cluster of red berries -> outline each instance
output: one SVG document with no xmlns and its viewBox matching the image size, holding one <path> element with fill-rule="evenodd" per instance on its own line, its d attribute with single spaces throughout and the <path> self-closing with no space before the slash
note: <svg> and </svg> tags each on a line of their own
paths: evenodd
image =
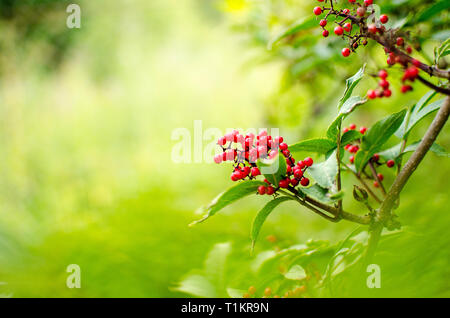
<svg viewBox="0 0 450 318">
<path fill-rule="evenodd" d="M 334 10 L 334 8 L 328 8 L 317 6 L 313 9 L 313 13 L 317 16 L 321 15 L 325 10 L 330 10 L 330 12 L 324 19 L 320 20 L 319 24 L 323 31 L 322 32 L 323 37 L 329 37 L 329 31 L 325 28 L 328 22 L 327 18 L 330 14 L 334 14 L 337 16 L 345 16 L 341 22 L 337 22 L 338 25 L 334 28 L 334 33 L 338 36 L 343 36 L 345 35 L 351 38 L 352 25 L 352 21 L 347 21 L 348 17 L 353 13 L 359 17 L 364 17 L 367 13 L 367 8 L 373 4 L 373 0 L 364 0 L 364 4 L 362 6 L 354 0 L 348 0 L 349 3 L 356 6 L 356 9 L 351 10 L 347 8 L 340 10 Z M 367 45 L 367 39 L 362 39 L 357 35 L 351 43 L 350 48 L 346 47 L 342 49 L 341 53 L 344 57 L 348 57 L 352 51 L 354 51 L 360 44 Z M 384 26 L 378 27 L 374 24 L 368 25 L 368 31 L 372 33 L 383 32 L 385 31 Z M 386 14 L 381 15 L 379 20 L 381 24 L 386 24 L 389 19 Z M 325 0 L 318 0 L 319 2 L 323 2 Z"/>
<path fill-rule="evenodd" d="M 372 99 L 384 97 L 389 97 L 392 95 L 392 91 L 389 88 L 390 84 L 388 80 L 386 79 L 388 76 L 388 72 L 384 69 L 379 71 L 378 76 L 380 79 L 378 83 L 378 88 L 374 90 L 372 89 L 368 90 L 367 95 L 369 99 Z"/>
<path fill-rule="evenodd" d="M 266 179 L 267 186 L 259 186 L 258 193 L 262 195 L 265 194 L 272 195 L 280 188 L 287 188 L 291 185 L 295 188 L 299 183 L 303 186 L 309 186 L 309 179 L 304 176 L 306 169 L 313 165 L 313 159 L 308 157 L 301 161 L 296 162 L 288 149 L 288 145 L 283 142 L 283 136 L 273 137 L 267 134 L 267 131 L 262 131 L 256 136 L 251 133 L 244 136 L 235 130 L 218 139 L 218 144 L 222 149 L 222 153 L 215 155 L 214 161 L 219 164 L 226 161 L 234 161 L 233 170 L 230 180 L 234 181 L 257 178 L 261 173 L 256 164 L 258 159 L 274 159 L 280 151 L 285 158 L 287 164 L 286 175 L 277 185 L 273 185 Z"/>
</svg>

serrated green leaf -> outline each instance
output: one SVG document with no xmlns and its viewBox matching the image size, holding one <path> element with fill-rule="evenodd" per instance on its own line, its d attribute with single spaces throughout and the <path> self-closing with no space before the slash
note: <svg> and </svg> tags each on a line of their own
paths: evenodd
<svg viewBox="0 0 450 318">
<path fill-rule="evenodd" d="M 328 138 L 333 141 L 337 141 L 338 129 L 339 125 L 342 120 L 355 110 L 357 106 L 364 104 L 367 100 L 366 99 L 359 96 L 352 96 L 346 100 L 340 109 L 338 115 L 328 128 L 327 131 L 327 138 Z"/>
<path fill-rule="evenodd" d="M 289 151 L 292 153 L 303 151 L 314 152 L 322 154 L 325 154 L 336 147 L 336 143 L 326 138 L 316 138 L 314 139 L 304 140 L 300 142 L 293 144 L 289 146 Z"/>
<path fill-rule="evenodd" d="M 258 187 L 262 185 L 266 185 L 266 183 L 261 181 L 253 180 L 248 180 L 239 183 L 228 189 L 217 196 L 204 210 L 206 213 L 204 217 L 199 220 L 192 222 L 189 226 L 202 222 L 208 218 L 212 216 L 225 207 L 230 204 L 242 198 L 251 194 L 255 194 Z"/>
<path fill-rule="evenodd" d="M 304 194 L 321 202 L 326 204 L 333 203 L 339 200 L 342 193 L 342 192 L 330 195 L 330 194 L 327 189 L 322 187 L 316 183 L 315 184 L 307 188 L 300 187 L 298 188 L 299 192 Z M 337 198 L 332 196 L 337 195 Z"/>
<path fill-rule="evenodd" d="M 403 110 L 386 117 L 376 123 L 370 128 L 368 130 L 365 135 L 362 136 L 361 140 L 361 149 L 357 153 L 354 161 L 356 170 L 360 172 L 372 156 L 379 151 L 384 144 L 397 130 L 403 121 L 406 114 L 406 109 Z"/>
<path fill-rule="evenodd" d="M 334 184 L 338 169 L 336 157 L 335 150 L 324 162 L 316 163 L 307 169 L 308 172 L 317 183 L 322 187 L 327 189 L 334 188 Z"/>
<path fill-rule="evenodd" d="M 304 30 L 310 29 L 316 26 L 316 20 L 314 17 L 308 16 L 308 17 L 300 19 L 282 31 L 272 39 L 269 41 L 268 46 L 268 50 L 272 49 L 273 45 L 275 44 L 284 38 L 291 35 Z"/>
<path fill-rule="evenodd" d="M 270 183 L 277 186 L 279 182 L 282 178 L 286 176 L 286 169 L 287 171 L 286 161 L 283 155 L 279 151 L 279 153 L 273 160 L 267 159 L 261 159 L 257 161 L 257 165 L 261 172 Z"/>
<path fill-rule="evenodd" d="M 350 143 L 361 138 L 362 136 L 362 134 L 358 131 L 354 130 L 350 130 L 348 131 L 342 135 L 341 140 L 341 145 L 345 145 Z"/>
<path fill-rule="evenodd" d="M 261 228 L 268 216 L 279 204 L 286 201 L 293 200 L 293 198 L 287 196 L 283 196 L 275 199 L 269 202 L 264 206 L 262 210 L 259 211 L 254 220 L 252 226 L 251 233 L 252 245 L 254 246 L 255 243 L 259 234 Z"/>
<path fill-rule="evenodd" d="M 354 89 L 361 79 L 363 77 L 365 68 L 365 63 L 354 75 L 346 80 L 346 88 L 343 96 L 340 100 L 337 108 L 341 108 L 341 107 L 346 101 L 351 96 Z"/>
</svg>

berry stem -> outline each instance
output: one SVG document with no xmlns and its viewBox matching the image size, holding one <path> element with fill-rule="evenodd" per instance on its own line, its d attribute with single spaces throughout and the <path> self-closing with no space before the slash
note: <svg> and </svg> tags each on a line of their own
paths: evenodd
<svg viewBox="0 0 450 318">
<path fill-rule="evenodd" d="M 372 162 L 369 161 L 369 166 L 371 170 L 372 174 L 374 178 L 378 183 L 380 186 L 382 192 L 386 197 L 386 192 L 381 180 L 379 178 L 376 170 L 375 167 Z"/>
</svg>

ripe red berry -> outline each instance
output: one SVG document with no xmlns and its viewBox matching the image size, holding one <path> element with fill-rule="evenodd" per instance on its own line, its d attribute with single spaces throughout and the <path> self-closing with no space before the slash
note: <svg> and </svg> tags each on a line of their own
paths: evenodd
<svg viewBox="0 0 450 318">
<path fill-rule="evenodd" d="M 275 190 L 272 186 L 268 186 L 266 190 L 266 194 L 270 195 L 274 194 Z"/>
<path fill-rule="evenodd" d="M 359 130 L 361 134 L 365 134 L 365 133 L 367 130 L 367 128 L 363 126 L 359 128 L 361 129 Z"/>
<path fill-rule="evenodd" d="M 251 170 L 251 174 L 254 178 L 255 177 L 261 174 L 259 168 L 255 167 L 252 167 Z"/>
<path fill-rule="evenodd" d="M 292 185 L 293 187 L 294 185 L 294 187 L 298 185 L 299 181 L 298 179 L 294 178 L 290 180 L 290 181 Z"/>
<path fill-rule="evenodd" d="M 404 39 L 402 37 L 398 37 L 396 40 L 397 47 L 398 46 L 403 46 L 404 44 Z"/>
<path fill-rule="evenodd" d="M 372 159 L 374 162 L 378 162 L 380 158 L 378 154 L 374 154 L 372 157 Z"/>
<path fill-rule="evenodd" d="M 302 169 L 307 165 L 302 161 L 298 161 L 297 164 L 297 166 L 301 169 Z"/>
<path fill-rule="evenodd" d="M 419 67 L 421 64 L 421 62 L 416 59 L 413 59 L 412 62 L 413 65 L 417 67 Z"/>
<path fill-rule="evenodd" d="M 353 165 L 354 161 L 354 156 L 353 155 L 349 157 L 349 160 Z"/>
<path fill-rule="evenodd" d="M 279 181 L 279 187 L 282 188 L 288 188 L 288 187 L 290 183 L 290 179 L 283 179 Z"/>
<path fill-rule="evenodd" d="M 350 49 L 348 48 L 343 48 L 341 52 L 344 57 L 348 57 L 350 54 Z"/>
<path fill-rule="evenodd" d="M 378 74 L 378 76 L 382 79 L 386 79 L 388 76 L 388 74 L 386 70 L 380 70 Z"/>
<path fill-rule="evenodd" d="M 378 172 L 377 176 L 380 181 L 383 181 L 384 177 L 383 174 L 379 173 Z"/>
<path fill-rule="evenodd" d="M 288 145 L 285 143 L 280 143 L 279 148 L 281 148 L 279 149 L 283 151 L 287 149 L 288 149 Z"/>
<path fill-rule="evenodd" d="M 350 10 L 346 8 L 347 9 L 343 9 L 342 13 L 346 15 L 350 14 Z"/>
<path fill-rule="evenodd" d="M 413 89 L 412 86 L 408 85 L 402 85 L 401 90 L 402 93 L 405 93 Z"/>
<path fill-rule="evenodd" d="M 379 183 L 376 181 L 373 182 L 374 187 L 378 188 L 379 187 Z"/>
<path fill-rule="evenodd" d="M 387 23 L 389 19 L 387 15 L 384 14 L 380 16 L 380 21 L 382 24 L 386 24 Z"/>
<path fill-rule="evenodd" d="M 384 89 L 390 88 L 389 87 L 389 82 L 385 79 L 381 79 L 379 82 L 379 86 L 383 88 Z"/>
<path fill-rule="evenodd" d="M 394 65 L 395 63 L 395 58 L 391 58 L 390 55 L 387 59 L 387 64 L 390 65 Z"/>
<path fill-rule="evenodd" d="M 334 33 L 339 36 L 343 34 L 344 30 L 341 26 L 336 26 L 334 29 Z"/>
<path fill-rule="evenodd" d="M 357 1 L 355 0 L 348 0 L 349 3 L 355 3 Z"/>
<path fill-rule="evenodd" d="M 266 192 L 266 187 L 264 186 L 259 186 L 257 190 L 260 195 L 264 195 Z"/>
<path fill-rule="evenodd" d="M 358 7 L 356 11 L 357 15 L 361 17 L 365 15 L 366 11 L 367 10 L 363 7 Z"/>
<path fill-rule="evenodd" d="M 359 148 L 357 145 L 354 145 L 350 147 L 349 150 L 350 153 L 354 153 L 358 152 Z"/>
<path fill-rule="evenodd" d="M 300 169 L 294 169 L 294 177 L 299 179 L 302 178 L 303 174 L 302 170 Z"/>
<path fill-rule="evenodd" d="M 308 157 L 304 159 L 303 162 L 305 165 L 309 167 L 313 165 L 313 159 L 310 157 Z"/>
<path fill-rule="evenodd" d="M 347 127 L 346 126 L 343 130 L 343 133 L 345 133 L 349 131 L 350 129 Z"/>
<path fill-rule="evenodd" d="M 388 98 L 392 95 L 392 93 L 390 89 L 386 89 L 385 91 L 384 89 L 383 95 Z"/>
<path fill-rule="evenodd" d="M 286 169 L 286 173 L 289 175 L 292 174 L 292 168 L 289 164 Z"/>
<path fill-rule="evenodd" d="M 323 20 L 320 20 L 319 24 L 321 27 L 325 27 L 327 24 L 327 20 L 325 19 L 321 19 Z"/>
<path fill-rule="evenodd" d="M 372 24 L 368 26 L 368 31 L 373 34 L 376 34 L 377 32 L 377 28 L 375 24 Z"/>
<path fill-rule="evenodd" d="M 222 146 L 226 144 L 226 138 L 224 137 L 220 137 L 218 140 L 218 144 Z"/>
<path fill-rule="evenodd" d="M 316 6 L 313 10 L 314 14 L 316 15 L 320 15 L 322 12 L 322 8 L 318 6 Z"/>
<path fill-rule="evenodd" d="M 407 53 L 410 54 L 412 53 L 412 49 L 409 45 L 406 49 Z"/>
<path fill-rule="evenodd" d="M 289 157 L 290 155 L 290 151 L 286 149 L 287 150 L 283 150 L 282 152 L 285 157 Z"/>
<path fill-rule="evenodd" d="M 419 70 L 414 66 L 410 66 L 405 72 L 405 77 L 410 80 L 412 80 L 412 81 L 416 79 L 419 73 Z"/>
<path fill-rule="evenodd" d="M 346 22 L 348 23 L 345 23 L 343 27 L 346 32 L 350 32 L 352 28 L 352 24 L 350 22 Z"/>
<path fill-rule="evenodd" d="M 371 89 L 369 91 L 368 89 L 367 95 L 369 99 L 374 99 L 376 98 L 376 94 L 375 90 Z"/>
<path fill-rule="evenodd" d="M 368 6 L 373 4 L 373 0 L 364 0 L 365 7 L 366 6 Z"/>
<path fill-rule="evenodd" d="M 308 186 L 309 184 L 309 179 L 304 177 L 304 178 L 301 179 L 300 184 L 303 186 Z"/>
<path fill-rule="evenodd" d="M 322 34 L 324 38 L 325 37 L 328 37 L 329 33 L 329 31 L 327 30 L 323 30 Z"/>
<path fill-rule="evenodd" d="M 231 175 L 231 179 L 232 181 L 236 181 L 240 179 L 240 173 L 238 172 L 233 172 Z"/>
<path fill-rule="evenodd" d="M 387 161 L 386 164 L 389 168 L 393 167 L 395 164 L 394 160 L 391 159 Z"/>
<path fill-rule="evenodd" d="M 319 2 L 323 2 L 325 0 L 318 0 Z"/>
<path fill-rule="evenodd" d="M 350 130 L 355 130 L 356 128 L 356 124 L 350 124 L 349 127 Z"/>
</svg>

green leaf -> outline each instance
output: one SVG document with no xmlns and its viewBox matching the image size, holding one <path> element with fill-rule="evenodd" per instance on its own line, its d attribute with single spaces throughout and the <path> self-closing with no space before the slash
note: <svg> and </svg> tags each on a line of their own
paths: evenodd
<svg viewBox="0 0 450 318">
<path fill-rule="evenodd" d="M 438 63 L 441 57 L 443 57 L 449 54 L 450 54 L 450 38 L 447 38 L 440 46 L 435 48 L 434 52 L 435 54 L 435 64 L 439 64 Z"/>
<path fill-rule="evenodd" d="M 227 293 L 229 297 L 234 298 L 242 298 L 245 293 L 247 293 L 247 290 L 236 289 L 232 288 L 227 288 Z"/>
<path fill-rule="evenodd" d="M 284 275 L 286 279 L 295 280 L 301 280 L 306 278 L 306 276 L 307 276 L 305 271 L 301 265 L 295 264 L 297 265 L 292 266 L 286 274 Z"/>
<path fill-rule="evenodd" d="M 186 293 L 194 296 L 201 297 L 211 298 L 218 297 L 216 290 L 214 286 L 207 278 L 202 275 L 191 275 L 186 278 L 180 282 L 178 286 L 173 289 L 177 291 Z"/>
<path fill-rule="evenodd" d="M 267 159 L 261 159 L 257 161 L 257 165 L 260 170 L 261 174 L 263 174 L 268 181 L 274 185 L 277 186 L 279 182 L 282 178 L 286 176 L 286 169 L 287 171 L 286 161 L 283 155 L 279 153 L 273 160 Z"/>
<path fill-rule="evenodd" d="M 447 0 L 442 0 L 424 10 L 416 19 L 416 23 L 419 22 L 423 22 L 428 20 L 438 13 L 444 12 L 450 8 L 450 2 Z"/>
<path fill-rule="evenodd" d="M 294 34 L 301 31 L 310 29 L 316 26 L 317 23 L 315 17 L 308 16 L 308 17 L 300 19 L 285 29 L 268 42 L 268 50 L 272 49 L 273 45 L 280 41 L 281 40 L 286 37 Z"/>
<path fill-rule="evenodd" d="M 290 152 L 293 153 L 303 151 L 314 152 L 322 154 L 325 154 L 336 147 L 336 143 L 326 138 L 316 138 L 314 139 L 304 140 L 300 142 L 290 145 L 289 148 Z"/>
<path fill-rule="evenodd" d="M 316 183 L 310 187 L 306 188 L 301 187 L 297 189 L 302 193 L 323 203 L 330 204 L 328 203 L 333 203 L 339 200 L 342 196 L 342 192 L 340 192 L 336 194 L 330 195 L 330 194 L 327 189 L 322 187 Z"/>
<path fill-rule="evenodd" d="M 397 130 L 401 124 L 406 114 L 406 109 L 386 117 L 376 123 L 362 136 L 361 149 L 362 150 L 358 151 L 355 157 L 355 167 L 358 172 L 361 171 L 372 156 L 379 151 L 384 144 Z"/>
<path fill-rule="evenodd" d="M 428 104 L 431 99 L 437 94 L 437 92 L 433 90 L 434 91 L 430 91 L 423 96 L 422 97 L 411 109 L 405 117 L 404 120 L 399 128 L 395 133 L 395 135 L 399 138 L 403 139 L 407 134 L 409 126 L 411 115 L 412 114 L 417 114 L 424 106 Z M 415 116 L 417 115 L 413 115 L 413 117 Z"/>
<path fill-rule="evenodd" d="M 334 151 L 325 161 L 315 164 L 307 169 L 308 172 L 319 185 L 324 188 L 329 189 L 333 187 L 338 170 L 336 155 L 336 151 Z"/>
<path fill-rule="evenodd" d="M 365 68 L 365 63 L 358 71 L 358 72 L 351 77 L 346 80 L 346 88 L 343 96 L 340 100 L 338 106 L 339 109 L 350 97 L 351 96 L 354 89 L 361 79 L 363 77 Z"/>
<path fill-rule="evenodd" d="M 348 131 L 342 135 L 341 141 L 341 145 L 345 145 L 350 143 L 361 138 L 362 136 L 362 134 L 358 131 L 354 130 L 350 130 Z"/>
<path fill-rule="evenodd" d="M 230 204 L 248 195 L 256 193 L 258 187 L 262 185 L 266 185 L 266 183 L 261 181 L 253 180 L 248 180 L 239 183 L 218 195 L 203 211 L 207 214 L 199 220 L 193 222 L 189 225 L 191 226 L 201 222 L 212 216 L 225 207 Z"/>
<path fill-rule="evenodd" d="M 254 220 L 252 226 L 251 232 L 252 246 L 254 246 L 262 226 L 269 214 L 281 203 L 289 200 L 293 200 L 293 198 L 287 196 L 284 196 L 277 198 L 269 202 L 264 206 L 262 210 L 259 211 Z"/>
<path fill-rule="evenodd" d="M 442 106 L 445 99 L 441 99 L 419 109 L 415 107 L 411 113 L 410 112 L 408 124 L 404 134 L 404 137 L 408 136 L 409 132 L 423 119 L 428 115 L 436 111 Z"/>
<path fill-rule="evenodd" d="M 327 132 L 327 136 L 330 140 L 335 141 L 337 140 L 338 130 L 339 125 L 342 120 L 355 110 L 357 106 L 364 104 L 367 100 L 364 98 L 357 96 L 353 96 L 349 98 L 348 98 L 341 107 L 339 111 L 338 115 L 329 127 L 328 126 Z"/>
</svg>

